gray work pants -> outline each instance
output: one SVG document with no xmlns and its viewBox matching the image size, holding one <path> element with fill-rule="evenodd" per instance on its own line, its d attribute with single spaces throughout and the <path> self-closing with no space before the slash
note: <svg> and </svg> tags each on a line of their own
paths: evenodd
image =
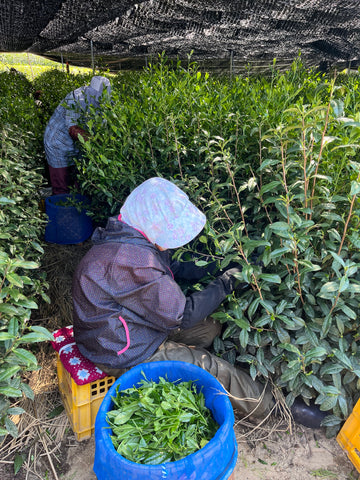
<svg viewBox="0 0 360 480">
<path fill-rule="evenodd" d="M 237 367 L 209 352 L 206 348 L 210 347 L 216 335 L 220 335 L 221 325 L 209 317 L 194 327 L 186 330 L 179 329 L 170 335 L 166 341 L 162 343 L 156 352 L 144 362 L 171 360 L 188 362 L 204 369 L 217 378 L 222 385 L 229 394 L 229 398 L 234 408 L 242 415 L 261 419 L 267 416 L 273 407 L 274 401 L 270 389 L 258 381 L 254 381 L 246 371 Z M 129 369 L 110 369 L 101 365 L 96 365 L 110 375 L 117 377 Z"/>
</svg>

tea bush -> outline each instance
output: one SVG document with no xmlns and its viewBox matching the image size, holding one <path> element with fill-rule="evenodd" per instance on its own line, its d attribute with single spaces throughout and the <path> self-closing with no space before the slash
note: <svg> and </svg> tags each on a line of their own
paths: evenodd
<svg viewBox="0 0 360 480">
<path fill-rule="evenodd" d="M 42 241 L 46 219 L 39 209 L 40 189 L 46 182 L 44 176 L 45 159 L 43 145 L 43 134 L 47 122 L 53 111 L 68 92 L 88 82 L 91 76 L 82 75 L 72 76 L 55 70 L 40 76 L 32 83 L 22 74 L 4 72 L 0 73 L 0 90 L 2 94 L 2 104 L 0 108 L 0 125 L 2 136 L 0 162 L 1 191 L 0 234 L 0 437 L 9 434 L 15 437 L 18 433 L 16 425 L 11 421 L 11 415 L 22 414 L 22 409 L 13 405 L 24 395 L 29 398 L 33 398 L 33 392 L 24 379 L 23 373 L 39 368 L 36 357 L 32 351 L 31 344 L 52 339 L 52 335 L 42 325 L 35 325 L 31 318 L 31 312 L 38 307 L 38 301 L 49 301 L 46 291 L 47 287 L 46 279 L 39 269 L 43 252 Z M 41 90 L 41 105 L 35 104 L 34 91 Z"/>
<path fill-rule="evenodd" d="M 179 61 L 175 67 L 167 63 L 165 58 L 161 58 L 158 64 L 152 65 L 141 74 L 127 75 L 120 74 L 111 80 L 113 85 L 113 102 L 103 109 L 102 116 L 94 116 L 87 126 L 92 134 L 92 141 L 84 144 L 85 156 L 77 163 L 81 172 L 82 188 L 92 196 L 101 207 L 99 215 L 104 217 L 116 211 L 130 190 L 149 176 L 162 175 L 180 180 L 188 176 L 197 178 L 199 183 L 206 182 L 213 174 L 217 160 L 212 146 L 217 137 L 226 138 L 227 148 L 235 156 L 241 172 L 241 178 L 247 178 L 252 174 L 248 164 L 251 156 L 256 163 L 259 124 L 264 129 L 275 126 L 283 109 L 298 99 L 303 101 L 314 96 L 322 81 L 320 75 L 310 76 L 297 60 L 289 72 L 281 75 L 275 69 L 272 78 L 248 78 L 236 77 L 232 80 L 214 77 L 199 71 L 195 63 L 191 63 L 184 69 Z M 227 173 L 218 172 L 218 182 L 227 181 Z"/>
<path fill-rule="evenodd" d="M 39 368 L 36 357 L 29 348 L 29 344 L 51 339 L 52 335 L 42 326 L 32 325 L 30 319 L 32 311 L 37 308 L 38 298 L 48 301 L 46 293 L 46 281 L 38 271 L 43 250 L 39 240 L 42 236 L 45 220 L 39 209 L 39 189 L 43 182 L 43 177 L 33 166 L 36 162 L 32 147 L 34 138 L 14 125 L 13 129 L 8 125 L 2 127 L 0 165 L 1 191 L 0 198 L 0 359 L 0 438 L 5 435 L 18 436 L 17 428 L 11 419 L 11 415 L 20 414 L 24 411 L 13 403 L 24 395 L 29 398 L 33 398 L 33 392 L 24 380 L 23 373 Z"/>
<path fill-rule="evenodd" d="M 80 74 L 74 75 L 55 69 L 51 69 L 37 76 L 33 81 L 33 90 L 41 92 L 41 97 L 43 116 L 44 116 L 42 133 L 44 132 L 46 124 L 52 114 L 61 101 L 64 99 L 66 95 L 75 89 L 89 83 L 92 77 L 92 74 Z"/>
<path fill-rule="evenodd" d="M 359 142 L 359 123 L 337 117 L 337 102 L 329 100 L 329 104 L 313 106 L 296 105 L 284 112 L 283 125 L 263 133 L 259 141 L 259 157 L 261 161 L 252 178 L 240 186 L 235 181 L 236 161 L 231 155 L 223 155 L 217 166 L 230 174 L 229 188 L 233 190 L 236 201 L 232 201 L 210 185 L 217 198 L 217 203 L 209 204 L 208 217 L 212 226 L 208 233 L 213 240 L 216 255 L 224 256 L 223 263 L 236 260 L 244 267 L 239 279 L 251 287 L 239 298 L 234 297 L 224 312 L 215 315 L 229 325 L 222 338 L 228 342 L 217 342 L 218 352 L 225 352 L 234 361 L 248 364 L 252 377 L 272 377 L 278 386 L 284 388 L 289 406 L 299 394 L 307 401 L 314 400 L 321 410 L 331 413 L 324 422 L 330 435 L 335 433 L 342 420 L 349 415 L 357 398 L 360 374 L 360 353 L 357 346 L 359 305 L 357 297 L 360 290 L 358 221 L 359 215 L 359 164 L 353 147 Z M 337 162 L 342 166 L 342 175 L 349 183 L 343 182 L 341 196 L 333 188 L 334 177 L 325 174 L 323 163 Z M 257 264 L 252 261 L 253 252 L 257 252 Z M 326 133 L 336 130 L 336 136 L 330 137 Z M 354 144 L 348 144 L 348 136 L 353 136 Z M 242 194 L 236 198 L 239 189 Z"/>
<path fill-rule="evenodd" d="M 0 72 L 0 90 L 2 99 L 2 103 L 0 107 L 0 128 L 12 127 L 15 135 L 22 135 L 22 132 L 36 132 L 40 131 L 40 135 L 33 134 L 28 136 L 27 140 L 28 144 L 27 148 L 35 153 L 36 162 L 33 162 L 31 156 L 28 157 L 29 165 L 37 167 L 38 158 L 37 156 L 43 149 L 41 133 L 43 130 L 42 123 L 36 103 L 33 95 L 34 91 L 31 83 L 23 74 L 4 72 Z"/>
</svg>

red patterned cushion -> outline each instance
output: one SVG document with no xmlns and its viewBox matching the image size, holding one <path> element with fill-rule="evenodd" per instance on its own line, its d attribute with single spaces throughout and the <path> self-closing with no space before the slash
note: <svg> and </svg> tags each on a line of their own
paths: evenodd
<svg viewBox="0 0 360 480">
<path fill-rule="evenodd" d="M 61 361 L 64 367 L 70 374 L 76 384 L 81 385 L 87 384 L 106 377 L 107 375 L 81 354 L 74 340 L 73 333 L 73 329 L 72 325 L 67 327 L 64 327 L 52 333 L 55 339 L 56 340 L 51 342 L 54 349 L 58 352 Z"/>
</svg>

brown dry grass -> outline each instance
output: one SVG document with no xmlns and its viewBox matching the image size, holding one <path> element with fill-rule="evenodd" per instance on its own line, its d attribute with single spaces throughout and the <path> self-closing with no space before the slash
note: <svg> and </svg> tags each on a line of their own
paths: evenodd
<svg viewBox="0 0 360 480">
<path fill-rule="evenodd" d="M 55 355 L 50 352 L 48 345 L 42 345 L 37 354 L 38 361 L 41 369 L 27 374 L 29 383 L 34 393 L 34 400 L 23 399 L 17 404 L 26 411 L 21 415 L 12 417 L 20 432 L 17 438 L 7 437 L 0 447 L 0 475 L 3 480 L 13 478 L 10 473 L 14 470 L 12 464 L 17 454 L 21 455 L 24 460 L 22 471 L 15 477 L 30 480 L 37 478 L 44 479 L 43 472 L 50 470 L 55 471 L 54 463 L 57 462 L 57 456 L 62 440 L 69 429 L 69 422 L 62 405 L 57 386 L 56 367 Z M 54 473 L 53 479 L 58 480 Z"/>
<path fill-rule="evenodd" d="M 72 325 L 72 299 L 71 290 L 73 274 L 78 263 L 91 246 L 89 241 L 79 245 L 65 245 L 47 244 L 45 254 L 42 261 L 42 269 L 46 272 L 46 276 L 49 287 L 48 295 L 51 301 L 50 305 L 44 302 L 40 304 L 37 317 L 33 319 L 36 323 L 40 323 L 51 331 L 53 331 L 64 326 Z"/>
</svg>

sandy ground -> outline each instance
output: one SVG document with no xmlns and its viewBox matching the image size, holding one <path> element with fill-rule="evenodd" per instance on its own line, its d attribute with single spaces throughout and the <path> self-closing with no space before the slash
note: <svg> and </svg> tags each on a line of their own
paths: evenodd
<svg viewBox="0 0 360 480">
<path fill-rule="evenodd" d="M 26 413 L 20 416 L 19 427 L 20 434 L 18 438 L 0 445 L 0 480 L 110 480 L 96 477 L 93 471 L 95 448 L 94 434 L 90 439 L 79 442 L 72 431 L 69 420 L 63 407 L 57 384 L 55 352 L 43 351 L 42 370 L 32 374 L 33 389 L 39 384 L 48 391 L 35 394 L 35 401 L 28 401 L 24 406 Z M 360 480 L 360 476 L 350 460 L 334 438 L 327 439 L 324 429 L 311 429 L 295 424 L 290 425 L 274 417 L 262 425 L 244 424 L 237 416 L 234 427 L 238 448 L 238 459 L 231 480 L 306 480 L 323 479 L 346 480 Z M 17 454 L 21 454 L 24 462 L 17 475 L 14 475 L 13 460 Z M 208 480 L 204 478 L 196 480 Z"/>
<path fill-rule="evenodd" d="M 322 430 L 313 430 L 300 426 L 295 426 L 292 433 L 281 432 L 275 432 L 268 439 L 253 441 L 244 438 L 242 429 L 235 427 L 238 444 L 238 460 L 234 472 L 234 480 L 312 480 L 317 479 L 358 480 L 360 476 L 335 439 L 327 439 Z M 90 439 L 68 447 L 66 460 L 68 468 L 67 472 L 61 475 L 58 479 L 67 480 L 103 480 L 96 477 L 92 469 L 95 447 L 94 436 Z"/>
<path fill-rule="evenodd" d="M 324 429 L 310 429 L 296 424 L 289 430 L 286 425 L 278 425 L 270 420 L 264 427 L 253 431 L 253 427 L 242 425 L 237 419 L 234 426 L 238 448 L 238 458 L 231 480 L 312 480 L 317 479 L 350 480 L 359 480 L 360 476 L 344 451 L 340 447 L 335 438 L 326 438 Z M 46 407 L 48 411 L 37 424 L 30 424 L 29 434 L 25 445 L 12 444 L 0 446 L 0 480 L 113 480 L 97 478 L 93 471 L 93 465 L 95 450 L 95 440 L 94 435 L 89 439 L 78 442 L 70 427 L 65 411 L 49 421 L 49 412 L 57 405 L 56 392 L 52 392 L 48 402 L 43 397 L 38 404 Z M 21 453 L 26 460 L 15 477 L 11 460 L 16 452 Z M 13 455 L 7 455 L 12 448 Z M 208 480 L 204 478 L 197 480 Z M 33 434 L 37 431 L 38 435 Z"/>
</svg>

